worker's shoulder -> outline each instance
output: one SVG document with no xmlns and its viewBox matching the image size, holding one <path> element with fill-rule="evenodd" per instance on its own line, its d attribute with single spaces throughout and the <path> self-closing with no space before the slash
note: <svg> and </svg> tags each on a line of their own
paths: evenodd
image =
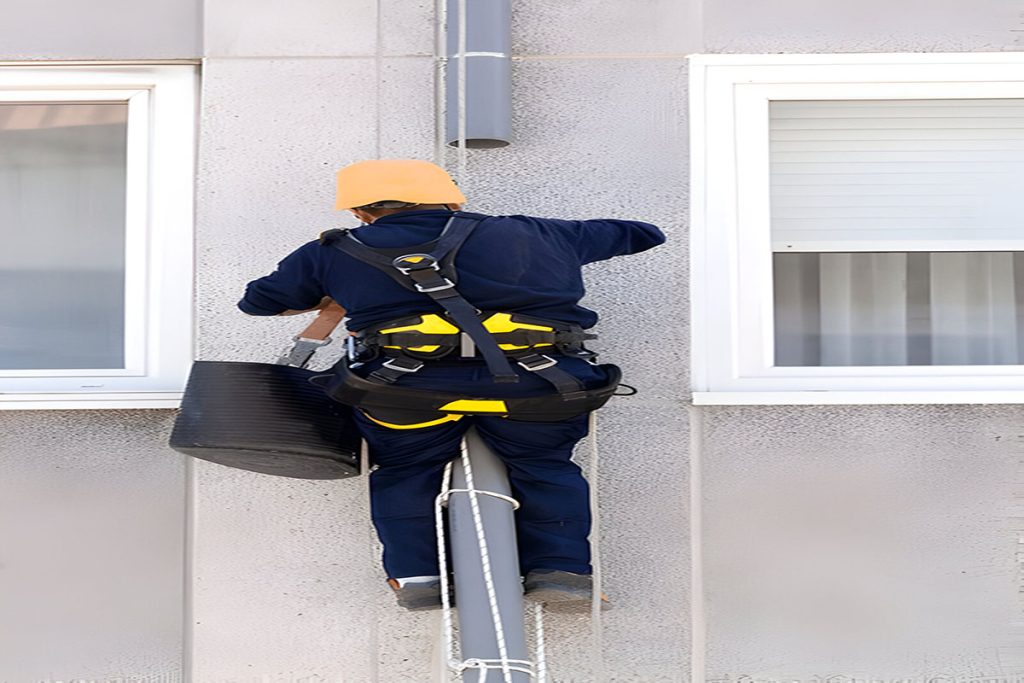
<svg viewBox="0 0 1024 683">
<path fill-rule="evenodd" d="M 550 218 L 532 215 L 518 214 L 510 214 L 508 215 L 493 215 L 487 216 L 488 219 L 495 220 L 521 222 L 527 223 L 536 222 L 547 222 L 551 221 L 560 222 L 559 219 Z"/>
<path fill-rule="evenodd" d="M 569 219 L 517 214 L 505 216 L 495 216 L 493 225 L 507 231 L 518 228 L 525 232 L 558 235 L 578 239 L 580 235 L 606 232 L 608 227 L 614 227 L 620 231 L 627 231 L 652 227 L 647 223 L 640 221 L 621 219 Z"/>
<path fill-rule="evenodd" d="M 310 244 L 325 245 L 329 245 L 348 234 L 350 229 L 332 228 L 321 232 L 317 240 Z"/>
<path fill-rule="evenodd" d="M 488 216 L 484 223 L 487 224 L 499 225 L 503 227 L 543 228 L 562 228 L 573 225 L 574 221 L 561 219 L 519 214 L 511 215 L 498 215 Z"/>
<path fill-rule="evenodd" d="M 632 219 L 608 218 L 574 219 L 558 218 L 516 214 L 503 216 L 494 216 L 488 217 L 494 220 L 521 223 L 521 224 L 566 227 L 578 227 L 598 223 L 609 223 L 650 225 L 646 222 Z"/>
</svg>

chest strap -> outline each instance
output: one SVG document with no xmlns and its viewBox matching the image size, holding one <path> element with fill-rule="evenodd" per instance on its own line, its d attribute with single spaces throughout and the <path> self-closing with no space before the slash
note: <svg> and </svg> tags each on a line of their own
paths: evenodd
<svg viewBox="0 0 1024 683">
<path fill-rule="evenodd" d="M 496 383 L 516 383 L 519 379 L 505 355 L 489 332 L 484 327 L 478 316 L 479 311 L 458 292 L 453 281 L 441 273 L 440 263 L 461 246 L 484 217 L 479 215 L 456 212 L 448 222 L 437 241 L 428 252 L 407 254 L 396 257 L 391 257 L 361 242 L 346 232 L 329 241 L 330 245 L 360 261 L 381 270 L 407 288 L 427 295 L 443 309 L 455 324 L 472 339 Z M 398 373 L 417 371 L 403 368 Z"/>
</svg>

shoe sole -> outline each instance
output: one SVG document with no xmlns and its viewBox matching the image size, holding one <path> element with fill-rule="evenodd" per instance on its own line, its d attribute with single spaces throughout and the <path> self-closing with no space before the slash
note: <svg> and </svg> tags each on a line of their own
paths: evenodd
<svg viewBox="0 0 1024 683">
<path fill-rule="evenodd" d="M 537 587 L 524 594 L 524 599 L 531 602 L 544 604 L 548 610 L 563 613 L 580 613 L 592 611 L 592 596 L 577 594 L 553 587 Z M 602 597 L 601 604 L 601 611 L 611 610 L 612 606 L 606 597 Z"/>
<path fill-rule="evenodd" d="M 409 587 L 401 588 L 396 590 L 396 595 L 399 606 L 409 611 L 425 611 L 441 609 L 443 605 L 441 599 L 440 591 L 438 587 Z"/>
</svg>

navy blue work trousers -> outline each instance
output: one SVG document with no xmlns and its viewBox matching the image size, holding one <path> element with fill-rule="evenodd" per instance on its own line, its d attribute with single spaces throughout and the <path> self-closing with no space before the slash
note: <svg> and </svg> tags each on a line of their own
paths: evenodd
<svg viewBox="0 0 1024 683">
<path fill-rule="evenodd" d="M 580 469 L 571 459 L 575 444 L 588 434 L 587 414 L 566 421 L 546 423 L 514 421 L 494 416 L 471 416 L 429 427 L 400 430 L 377 425 L 356 409 L 357 425 L 369 445 L 371 462 L 377 467 L 370 475 L 371 509 L 373 521 L 384 548 L 383 565 L 390 578 L 439 574 L 435 528 L 434 501 L 440 490 L 445 463 L 459 456 L 462 437 L 471 425 L 507 467 L 513 496 L 522 504 L 515 514 L 521 572 L 542 568 L 582 573 L 591 573 L 589 541 L 590 519 L 588 485 Z M 451 362 L 429 366 L 401 381 L 401 386 L 436 389 L 481 397 L 502 397 L 534 395 L 551 391 L 550 383 L 522 369 L 518 384 L 494 384 L 485 366 L 477 361 Z M 565 358 L 558 365 L 582 380 L 588 389 L 606 384 L 606 372 L 581 360 Z"/>
</svg>

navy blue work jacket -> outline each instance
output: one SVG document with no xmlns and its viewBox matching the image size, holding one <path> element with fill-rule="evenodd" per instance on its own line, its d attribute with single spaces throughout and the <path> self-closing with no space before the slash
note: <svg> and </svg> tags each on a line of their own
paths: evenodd
<svg viewBox="0 0 1024 683">
<path fill-rule="evenodd" d="M 656 226 L 644 222 L 608 219 L 574 221 L 518 216 L 492 216 L 482 221 L 462 246 L 454 262 L 458 275 L 457 290 L 480 310 L 514 312 L 591 327 L 597 322 L 597 313 L 578 305 L 584 293 L 581 265 L 646 250 L 663 243 L 666 238 Z M 317 305 L 324 296 L 329 296 L 346 309 L 350 332 L 403 317 L 442 310 L 424 294 L 404 289 L 384 273 L 328 245 L 311 240 L 284 258 L 273 273 L 249 283 L 238 308 L 251 315 L 275 315 L 287 310 L 305 310 Z M 354 236 L 371 247 L 385 248 L 421 245 L 437 238 L 452 214 L 446 210 L 422 210 L 388 215 L 353 230 Z"/>
</svg>

